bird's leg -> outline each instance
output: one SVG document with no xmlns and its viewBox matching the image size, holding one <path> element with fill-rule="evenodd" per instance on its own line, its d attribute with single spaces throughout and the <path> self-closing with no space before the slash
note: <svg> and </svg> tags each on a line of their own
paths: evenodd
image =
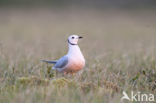
<svg viewBox="0 0 156 103">
<path fill-rule="evenodd" d="M 67 72 L 64 72 L 64 75 L 67 75 Z"/>
<path fill-rule="evenodd" d="M 71 71 L 72 76 L 75 76 L 75 72 Z"/>
</svg>

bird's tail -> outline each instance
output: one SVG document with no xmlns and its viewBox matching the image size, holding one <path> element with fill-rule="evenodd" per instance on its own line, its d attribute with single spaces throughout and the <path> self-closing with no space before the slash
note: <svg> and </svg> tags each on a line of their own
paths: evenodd
<svg viewBox="0 0 156 103">
<path fill-rule="evenodd" d="M 40 61 L 52 64 L 56 64 L 58 62 L 56 61 L 50 61 L 46 60 L 42 60 Z"/>
</svg>

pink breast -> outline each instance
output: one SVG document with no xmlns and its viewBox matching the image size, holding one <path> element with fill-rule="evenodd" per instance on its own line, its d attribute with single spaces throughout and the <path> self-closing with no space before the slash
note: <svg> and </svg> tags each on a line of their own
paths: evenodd
<svg viewBox="0 0 156 103">
<path fill-rule="evenodd" d="M 81 62 L 73 62 L 67 65 L 67 67 L 63 70 L 66 72 L 76 72 L 80 70 L 84 67 L 84 62 L 80 61 Z"/>
</svg>

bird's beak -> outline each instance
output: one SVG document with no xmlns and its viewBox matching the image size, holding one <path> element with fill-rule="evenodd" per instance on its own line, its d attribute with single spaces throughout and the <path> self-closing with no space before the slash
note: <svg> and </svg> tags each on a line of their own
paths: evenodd
<svg viewBox="0 0 156 103">
<path fill-rule="evenodd" d="M 82 39 L 84 37 L 80 36 L 79 35 L 79 39 Z"/>
</svg>

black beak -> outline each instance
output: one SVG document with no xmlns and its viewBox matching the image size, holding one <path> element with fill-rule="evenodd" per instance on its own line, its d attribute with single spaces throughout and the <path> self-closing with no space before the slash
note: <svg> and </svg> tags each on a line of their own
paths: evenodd
<svg viewBox="0 0 156 103">
<path fill-rule="evenodd" d="M 84 37 L 80 36 L 79 35 L 79 39 L 82 39 Z"/>
</svg>

